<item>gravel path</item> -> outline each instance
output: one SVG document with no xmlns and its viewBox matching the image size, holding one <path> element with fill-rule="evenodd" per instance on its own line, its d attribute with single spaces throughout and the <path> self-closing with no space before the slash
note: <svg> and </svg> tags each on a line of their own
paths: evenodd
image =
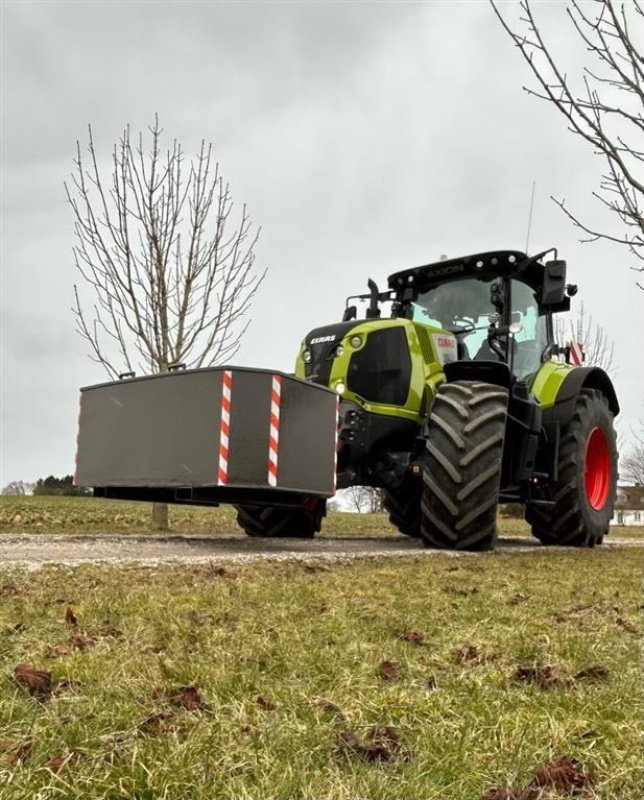
<svg viewBox="0 0 644 800">
<path fill-rule="evenodd" d="M 13 534 L 0 535 L 0 569 L 18 566 L 36 567 L 54 563 L 73 566 L 85 563 L 137 563 L 142 564 L 179 563 L 195 564 L 215 561 L 242 562 L 260 560 L 343 560 L 366 557 L 396 557 L 405 556 L 442 557 L 461 557 L 474 555 L 424 549 L 418 541 L 399 536 L 383 537 L 321 537 L 310 540 L 256 539 L 231 535 L 122 535 Z M 504 538 L 499 541 L 497 552 L 542 552 L 543 548 L 535 541 L 524 538 Z M 644 539 L 608 539 L 602 548 L 644 547 Z"/>
</svg>

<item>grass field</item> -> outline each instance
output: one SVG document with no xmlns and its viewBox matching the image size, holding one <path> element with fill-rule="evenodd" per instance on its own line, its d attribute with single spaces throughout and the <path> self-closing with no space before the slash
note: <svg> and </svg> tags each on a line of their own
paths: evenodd
<svg viewBox="0 0 644 800">
<path fill-rule="evenodd" d="M 605 800 L 640 800 L 644 793 L 641 720 L 644 713 L 641 652 L 644 602 L 640 549 L 484 554 L 468 559 L 410 557 L 329 565 L 325 562 L 163 567 L 82 567 L 0 572 L 0 800 L 228 800 L 533 800 L 574 796 Z M 0 498 L 1 532 L 148 532 L 150 506 L 88 498 Z M 229 533 L 236 529 L 231 509 L 172 508 L 172 529 L 187 533 Z M 323 532 L 333 535 L 392 534 L 384 515 L 329 514 Z M 501 520 L 502 534 L 528 535 L 528 528 L 518 520 Z M 613 529 L 613 535 L 642 536 L 642 529 Z"/>
<path fill-rule="evenodd" d="M 444 557 L 372 561 L 333 566 L 287 563 L 222 567 L 45 569 L 32 573 L 2 573 L 0 580 L 0 799 L 5 800 L 76 798 L 198 800 L 220 798 L 343 800 L 479 800 L 495 786 L 518 789 L 506 798 L 565 797 L 576 785 L 582 797 L 610 800 L 641 800 L 644 786 L 641 759 L 642 679 L 639 647 L 643 601 L 639 550 L 494 554 L 460 560 Z M 575 760 L 558 764 L 568 778 L 563 795 L 538 789 L 560 779 L 541 767 L 564 756 Z"/>
<path fill-rule="evenodd" d="M 143 533 L 152 531 L 149 504 L 89 498 L 36 496 L 18 497 L 0 496 L 0 532 L 59 533 Z M 227 506 L 213 508 L 172 506 L 170 510 L 170 523 L 173 531 L 179 533 L 222 533 L 241 532 L 236 525 L 234 508 Z M 322 532 L 327 535 L 391 535 L 397 533 L 384 514 L 355 514 L 330 512 L 324 521 Z M 529 527 L 521 520 L 501 518 L 500 531 L 502 535 L 530 536 Z M 615 527 L 610 530 L 613 537 L 644 537 L 644 527 Z"/>
</svg>

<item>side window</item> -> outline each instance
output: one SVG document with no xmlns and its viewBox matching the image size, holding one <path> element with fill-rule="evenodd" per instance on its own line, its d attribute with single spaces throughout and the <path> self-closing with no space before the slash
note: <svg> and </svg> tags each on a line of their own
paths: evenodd
<svg viewBox="0 0 644 800">
<path fill-rule="evenodd" d="M 515 343 L 513 365 L 513 372 L 520 378 L 526 378 L 537 370 L 541 362 L 542 355 L 548 343 L 546 317 L 539 315 L 539 308 L 532 288 L 518 280 L 512 280 L 512 322 L 520 322 L 524 328 L 514 336 Z"/>
</svg>

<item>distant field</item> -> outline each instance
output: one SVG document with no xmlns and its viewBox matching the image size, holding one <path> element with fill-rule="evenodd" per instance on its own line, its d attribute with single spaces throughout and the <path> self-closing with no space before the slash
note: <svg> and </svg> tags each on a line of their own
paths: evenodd
<svg viewBox="0 0 644 800">
<path fill-rule="evenodd" d="M 36 496 L 22 497 L 0 496 L 0 532 L 51 533 L 143 533 L 151 531 L 150 504 L 90 498 Z M 179 533 L 219 534 L 241 532 L 236 523 L 234 509 L 228 505 L 217 508 L 170 506 L 170 522 L 172 531 Z M 391 535 L 397 533 L 384 514 L 359 514 L 330 512 L 324 521 L 322 532 L 327 535 Z M 500 518 L 500 535 L 511 536 L 530 536 L 529 527 L 521 520 Z M 644 537 L 644 527 L 615 527 L 611 528 L 612 537 Z"/>
<path fill-rule="evenodd" d="M 317 562 L 218 566 L 44 568 L 36 572 L 6 571 L 0 577 L 0 799 L 5 800 L 215 800 L 480 800 L 492 798 L 642 800 L 641 720 L 643 715 L 640 646 L 642 626 L 641 551 L 557 551 L 488 555 L 465 559 L 415 557 L 331 566 Z M 562 794 L 538 790 L 561 778 Z M 516 794 L 489 793 L 493 787 L 512 787 Z"/>
</svg>

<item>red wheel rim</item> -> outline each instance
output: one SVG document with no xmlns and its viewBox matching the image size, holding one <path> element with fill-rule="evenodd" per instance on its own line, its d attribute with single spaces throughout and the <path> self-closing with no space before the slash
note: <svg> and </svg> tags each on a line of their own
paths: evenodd
<svg viewBox="0 0 644 800">
<path fill-rule="evenodd" d="M 607 437 L 603 429 L 596 427 L 591 430 L 587 441 L 585 459 L 585 490 L 587 499 L 591 507 L 595 510 L 599 510 L 603 508 L 608 498 L 611 479 L 611 460 Z"/>
</svg>

